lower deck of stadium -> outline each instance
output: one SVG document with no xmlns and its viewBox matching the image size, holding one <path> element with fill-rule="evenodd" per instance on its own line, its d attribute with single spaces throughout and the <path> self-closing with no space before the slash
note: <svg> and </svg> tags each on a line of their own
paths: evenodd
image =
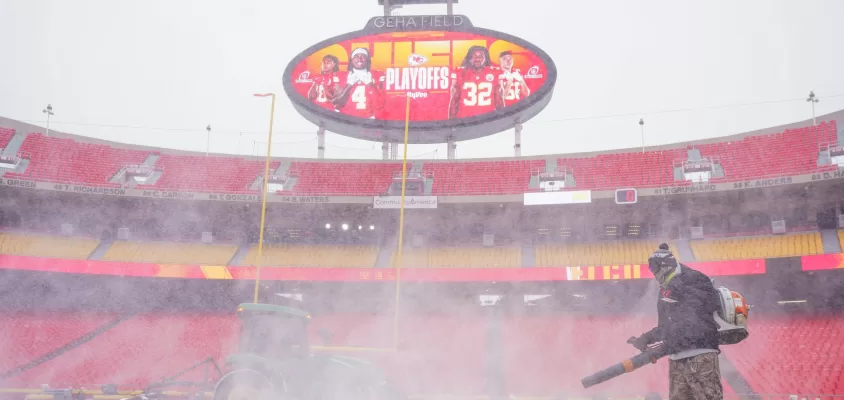
<svg viewBox="0 0 844 400">
<path fill-rule="evenodd" d="M 489 316 L 426 316 L 407 317 L 400 324 L 400 350 L 394 354 L 374 354 L 366 356 L 387 369 L 389 376 L 409 394 L 423 396 L 474 396 L 488 392 L 490 370 L 500 371 L 504 391 L 515 397 L 560 396 L 569 393 L 584 393 L 578 380 L 618 361 L 633 350 L 624 342 L 631 334 L 649 329 L 655 321 L 645 317 L 625 316 L 582 316 L 574 315 L 500 316 L 494 324 Z M 123 387 L 141 387 L 211 357 L 220 361 L 235 348 L 238 325 L 234 316 L 226 314 L 181 315 L 154 313 L 134 316 L 83 345 L 5 382 L 3 386 L 34 387 L 49 382 L 52 387 L 91 387 L 96 384 L 115 383 Z M 752 318 L 751 339 L 734 346 L 725 346 L 721 355 L 724 385 L 728 394 L 750 390 L 756 393 L 844 393 L 844 344 L 839 340 L 844 329 L 844 318 L 828 317 L 759 315 Z M 53 350 L 112 319 L 113 315 L 94 313 L 54 315 L 4 315 L 0 333 L 0 371 L 9 370 Z M 317 331 L 327 328 L 334 333 L 328 345 L 361 346 L 383 346 L 390 341 L 392 318 L 357 314 L 337 314 L 317 316 L 310 327 L 312 341 L 319 341 Z M 618 395 L 667 392 L 667 362 L 663 360 L 584 392 Z M 738 382 L 750 388 L 733 387 Z"/>
<path fill-rule="evenodd" d="M 387 248 L 388 257 L 380 257 L 383 251 L 376 245 L 344 245 L 268 244 L 263 249 L 263 257 L 259 259 L 257 245 L 215 244 L 143 241 L 107 241 L 84 237 L 72 237 L 14 232 L 2 232 L 0 236 L 0 254 L 73 259 L 172 264 L 287 266 L 304 267 L 360 268 L 396 266 L 397 252 Z M 409 247 L 403 251 L 403 266 L 411 268 L 433 268 L 466 267 L 477 268 L 544 267 L 587 265 L 621 265 L 642 263 L 660 242 L 655 240 L 619 240 L 610 242 L 481 247 Z M 788 257 L 829 253 L 839 253 L 844 246 L 844 230 L 822 232 L 801 232 L 782 235 L 740 237 L 668 241 L 680 261 L 712 261 Z"/>
</svg>

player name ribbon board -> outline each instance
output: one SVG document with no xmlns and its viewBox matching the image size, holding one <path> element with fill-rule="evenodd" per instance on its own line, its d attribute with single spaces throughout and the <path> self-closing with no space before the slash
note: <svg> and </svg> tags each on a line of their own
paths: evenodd
<svg viewBox="0 0 844 400">
<path fill-rule="evenodd" d="M 445 143 L 451 138 L 458 141 L 486 136 L 512 128 L 516 121 L 525 122 L 540 112 L 550 101 L 557 74 L 555 64 L 545 52 L 527 41 L 505 33 L 475 27 L 465 15 L 372 17 L 363 30 L 348 33 L 320 42 L 299 54 L 288 64 L 283 77 L 285 91 L 297 111 L 311 122 L 327 130 L 352 137 L 376 141 L 403 141 L 408 96 L 411 100 L 409 114 L 409 143 Z"/>
<path fill-rule="evenodd" d="M 230 202 L 261 203 L 262 196 L 258 193 L 246 194 L 178 191 L 159 189 L 140 189 L 121 187 L 102 187 L 71 184 L 43 182 L 8 178 L 1 178 L 0 186 L 25 189 L 31 189 L 58 192 L 73 193 L 81 195 L 119 197 L 134 197 L 156 199 L 186 200 Z M 267 199 L 269 203 L 316 204 L 371 204 L 371 198 L 367 197 L 335 196 L 311 196 L 301 195 L 297 196 L 273 194 L 268 194 Z"/>
</svg>

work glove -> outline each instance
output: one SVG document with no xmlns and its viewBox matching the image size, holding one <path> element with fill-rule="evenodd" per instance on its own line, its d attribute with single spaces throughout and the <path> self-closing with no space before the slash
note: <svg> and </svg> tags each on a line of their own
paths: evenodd
<svg viewBox="0 0 844 400">
<path fill-rule="evenodd" d="M 644 353 L 647 349 L 648 351 L 648 346 L 647 339 L 644 337 L 630 337 L 627 341 L 626 343 L 630 344 L 640 351 Z"/>
</svg>

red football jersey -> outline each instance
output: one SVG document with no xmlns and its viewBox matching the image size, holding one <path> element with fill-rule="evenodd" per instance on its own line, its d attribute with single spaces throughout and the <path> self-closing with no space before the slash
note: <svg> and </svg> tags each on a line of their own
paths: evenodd
<svg viewBox="0 0 844 400">
<path fill-rule="evenodd" d="M 381 92 L 385 78 L 383 74 L 377 71 L 369 71 L 370 81 L 369 83 L 358 81 L 352 84 L 346 104 L 337 110 L 344 114 L 364 118 L 379 117 L 383 109 L 384 96 Z M 352 72 L 347 72 L 340 80 L 341 85 L 345 86 L 348 81 L 348 76 Z"/>
<path fill-rule="evenodd" d="M 332 93 L 337 86 L 342 86 L 339 75 L 331 72 L 326 74 L 322 74 L 315 78 L 314 89 L 316 92 L 316 96 L 313 100 L 317 105 L 334 111 L 334 105 L 331 101 L 331 97 L 337 93 Z M 328 96 L 330 92 L 332 96 Z"/>
<path fill-rule="evenodd" d="M 460 101 L 456 117 L 460 118 L 478 115 L 496 110 L 495 100 L 496 101 L 499 82 L 498 77 L 500 73 L 500 68 L 493 66 L 486 66 L 479 72 L 460 66 L 451 75 L 452 79 L 460 91 Z"/>
<path fill-rule="evenodd" d="M 514 69 L 508 73 L 501 69 L 498 79 L 500 84 L 504 91 L 503 98 L 505 102 L 505 105 L 510 105 L 523 99 L 522 94 L 527 87 L 523 87 L 524 81 L 523 77 L 519 69 Z"/>
</svg>

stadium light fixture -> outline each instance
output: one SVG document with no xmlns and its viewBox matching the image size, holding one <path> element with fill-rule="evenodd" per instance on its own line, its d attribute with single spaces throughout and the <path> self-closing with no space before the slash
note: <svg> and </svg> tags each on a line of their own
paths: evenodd
<svg viewBox="0 0 844 400">
<path fill-rule="evenodd" d="M 208 156 L 210 151 L 210 136 L 211 128 L 209 123 L 206 128 L 207 135 L 206 144 L 206 156 Z"/>
<path fill-rule="evenodd" d="M 805 100 L 810 103 L 811 103 L 812 109 L 812 116 L 813 126 L 816 126 L 815 105 L 815 104 L 819 102 L 819 99 L 817 99 L 812 89 L 809 94 L 808 98 Z"/>
<path fill-rule="evenodd" d="M 325 225 L 325 229 L 329 229 L 331 228 L 331 224 L 330 223 L 326 223 Z"/>
<path fill-rule="evenodd" d="M 372 230 L 376 229 L 375 228 L 375 227 L 374 225 L 370 225 L 369 229 Z"/>
<path fill-rule="evenodd" d="M 345 223 L 341 225 L 341 227 L 343 231 L 347 231 L 349 227 L 349 225 Z"/>
<path fill-rule="evenodd" d="M 363 228 L 360 224 L 358 227 L 358 230 L 362 230 Z"/>
<path fill-rule="evenodd" d="M 45 136 L 49 137 L 50 124 L 51 116 L 54 115 L 53 109 L 51 105 L 52 104 L 48 104 L 46 108 L 42 110 L 42 113 L 46 114 L 47 118 L 46 130 L 45 131 Z"/>
<path fill-rule="evenodd" d="M 639 122 L 641 134 L 642 153 L 644 154 L 645 152 L 644 130 L 644 123 L 643 118 L 640 118 Z"/>
</svg>

